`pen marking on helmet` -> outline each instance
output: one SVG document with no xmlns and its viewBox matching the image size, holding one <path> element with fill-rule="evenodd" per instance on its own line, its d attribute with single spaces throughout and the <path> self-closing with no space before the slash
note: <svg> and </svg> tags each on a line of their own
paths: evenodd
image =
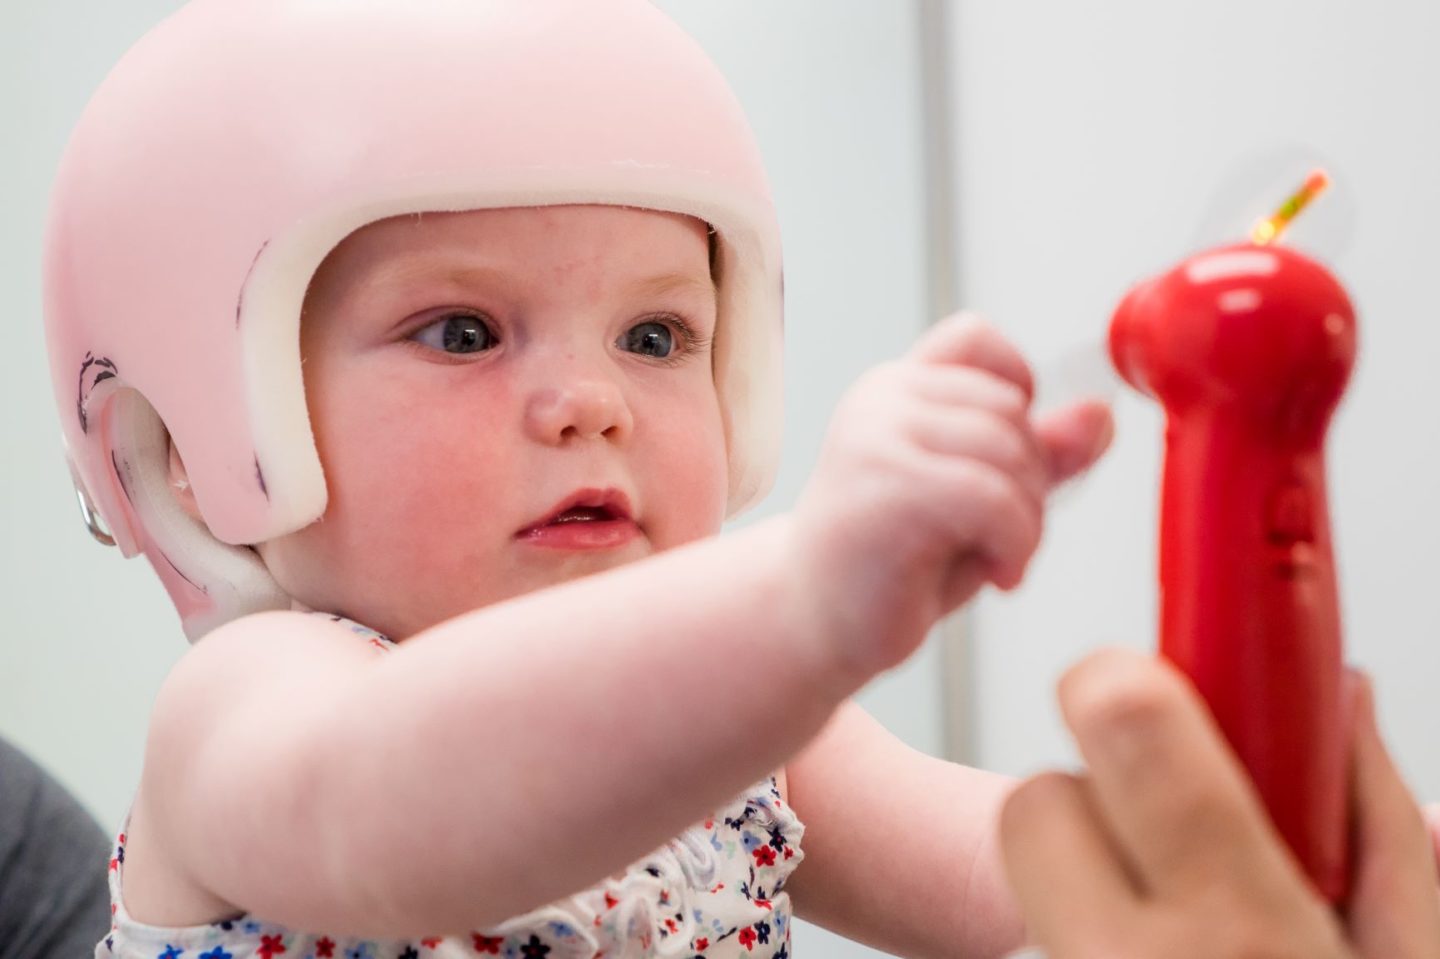
<svg viewBox="0 0 1440 959">
<path fill-rule="evenodd" d="M 85 405 L 90 394 L 99 383 L 117 376 L 118 370 L 112 360 L 105 357 L 95 358 L 92 353 L 87 352 L 80 368 L 77 401 L 77 413 L 82 432 L 88 435 L 88 413 Z M 97 369 L 87 387 L 87 375 L 93 367 Z"/>
<path fill-rule="evenodd" d="M 208 589 L 204 586 L 197 583 L 192 580 L 182 571 L 174 563 L 169 557 L 162 552 L 161 555 L 172 570 L 191 586 L 203 594 L 208 595 Z"/>
<path fill-rule="evenodd" d="M 268 246 L 270 241 L 266 240 L 260 246 L 255 255 L 242 283 L 236 306 L 236 330 L 240 326 L 246 288 L 262 254 Z"/>
<path fill-rule="evenodd" d="M 257 454 L 254 459 L 255 471 L 255 475 L 260 489 L 268 503 L 269 499 L 268 489 L 263 472 L 259 463 Z"/>
<path fill-rule="evenodd" d="M 116 453 L 112 448 L 111 453 L 112 467 L 119 483 L 128 501 L 133 505 L 133 498 L 130 492 L 126 478 L 125 472 L 121 467 L 117 457 Z"/>
<path fill-rule="evenodd" d="M 784 268 L 782 263 L 779 269 L 779 276 L 780 322 L 781 332 L 783 333 L 785 326 L 784 316 L 786 299 L 785 289 L 786 285 Z"/>
</svg>

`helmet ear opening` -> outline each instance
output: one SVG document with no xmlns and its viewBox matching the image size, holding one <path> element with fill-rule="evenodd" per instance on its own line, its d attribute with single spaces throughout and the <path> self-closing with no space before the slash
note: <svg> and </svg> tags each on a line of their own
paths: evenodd
<svg viewBox="0 0 1440 959">
<path fill-rule="evenodd" d="M 138 545 L 162 581 L 181 616 L 185 632 L 192 641 L 224 622 L 253 612 L 290 608 L 290 598 L 282 591 L 253 548 L 224 544 L 199 520 L 189 514 L 171 487 L 169 465 L 171 438 L 157 412 L 137 390 L 122 387 L 113 397 L 109 413 L 112 460 L 131 512 Z"/>
</svg>

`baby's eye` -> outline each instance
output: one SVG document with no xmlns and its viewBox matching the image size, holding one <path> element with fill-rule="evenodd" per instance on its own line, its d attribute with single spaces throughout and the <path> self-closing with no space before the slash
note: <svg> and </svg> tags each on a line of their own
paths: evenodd
<svg viewBox="0 0 1440 959">
<path fill-rule="evenodd" d="M 668 325 L 657 321 L 646 321 L 633 326 L 620 337 L 618 344 L 624 350 L 658 358 L 668 358 L 675 350 L 675 334 Z"/>
<path fill-rule="evenodd" d="M 455 354 L 475 353 L 493 348 L 499 341 L 486 321 L 478 316 L 467 314 L 449 314 L 423 327 L 411 335 L 411 339 L 433 349 Z"/>
</svg>

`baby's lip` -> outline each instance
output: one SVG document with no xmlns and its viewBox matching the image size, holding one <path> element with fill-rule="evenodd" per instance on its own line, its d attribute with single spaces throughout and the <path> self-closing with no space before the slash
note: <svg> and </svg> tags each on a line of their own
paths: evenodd
<svg viewBox="0 0 1440 959">
<path fill-rule="evenodd" d="M 527 525 L 516 535 L 523 536 L 539 528 L 565 522 L 608 521 L 633 521 L 628 497 L 620 490 L 613 488 L 587 488 L 573 492 L 562 500 L 540 519 Z M 579 514 L 572 519 L 565 516 L 572 512 Z M 586 518 L 585 513 L 593 514 Z"/>
</svg>

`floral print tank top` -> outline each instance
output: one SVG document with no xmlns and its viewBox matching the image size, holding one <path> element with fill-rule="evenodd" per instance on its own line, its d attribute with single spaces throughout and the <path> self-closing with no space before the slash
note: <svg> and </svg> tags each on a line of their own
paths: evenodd
<svg viewBox="0 0 1440 959">
<path fill-rule="evenodd" d="M 249 915 L 201 926 L 170 928 L 145 925 L 128 916 L 121 893 L 126 836 L 121 832 L 109 865 L 112 929 L 96 949 L 96 959 L 479 959 L 490 956 L 517 959 L 790 959 L 791 907 L 783 886 L 801 859 L 803 825 L 784 801 L 771 777 L 621 873 L 591 888 L 488 929 L 462 935 L 401 940 L 358 939 L 317 931 L 291 930 Z M 330 616 L 379 649 L 390 649 L 390 640 L 361 625 Z"/>
</svg>

